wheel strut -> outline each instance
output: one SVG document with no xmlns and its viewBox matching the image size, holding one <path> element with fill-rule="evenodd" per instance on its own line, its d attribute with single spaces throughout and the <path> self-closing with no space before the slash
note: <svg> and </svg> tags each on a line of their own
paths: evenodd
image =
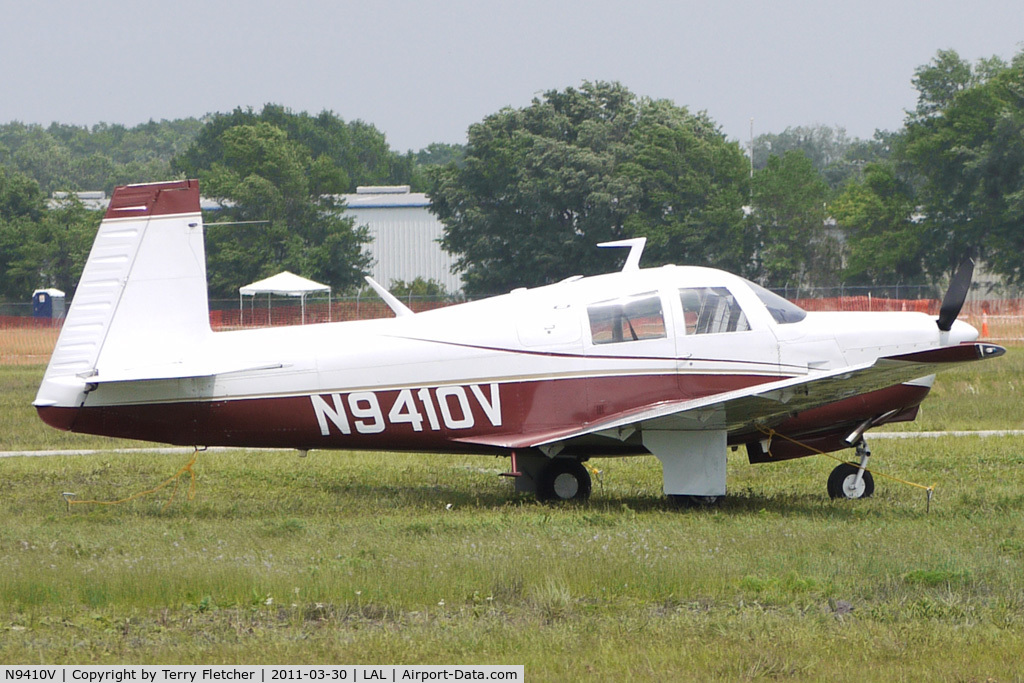
<svg viewBox="0 0 1024 683">
<path fill-rule="evenodd" d="M 865 439 L 861 437 L 856 446 L 856 454 L 860 460 L 855 480 L 853 485 L 855 489 L 861 485 L 867 465 L 871 453 Z"/>
</svg>

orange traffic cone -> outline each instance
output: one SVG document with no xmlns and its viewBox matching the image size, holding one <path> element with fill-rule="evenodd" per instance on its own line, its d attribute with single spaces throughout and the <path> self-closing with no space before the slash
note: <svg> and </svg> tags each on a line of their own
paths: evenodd
<svg viewBox="0 0 1024 683">
<path fill-rule="evenodd" d="M 981 336 L 984 338 L 988 338 L 989 335 L 988 320 L 987 312 L 983 311 L 982 318 L 982 325 Z"/>
</svg>

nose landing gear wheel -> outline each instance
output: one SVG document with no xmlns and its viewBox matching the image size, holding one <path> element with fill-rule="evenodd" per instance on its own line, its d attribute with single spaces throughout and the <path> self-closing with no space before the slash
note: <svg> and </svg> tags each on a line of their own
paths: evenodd
<svg viewBox="0 0 1024 683">
<path fill-rule="evenodd" d="M 865 470 L 859 482 L 857 476 L 860 468 L 846 462 L 836 467 L 829 476 L 827 486 L 829 496 L 833 499 L 860 499 L 869 497 L 873 494 L 874 488 L 873 478 L 870 472 Z"/>
<path fill-rule="evenodd" d="M 540 474 L 537 484 L 537 496 L 539 500 L 550 501 L 586 500 L 591 494 L 591 479 L 587 470 L 578 460 L 566 458 L 558 458 L 551 461 Z"/>
</svg>

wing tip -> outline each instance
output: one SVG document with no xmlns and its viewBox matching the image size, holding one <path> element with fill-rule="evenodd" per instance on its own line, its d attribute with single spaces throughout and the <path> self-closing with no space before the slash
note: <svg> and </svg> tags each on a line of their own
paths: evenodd
<svg viewBox="0 0 1024 683">
<path fill-rule="evenodd" d="M 905 361 L 910 362 L 943 364 L 950 363 L 962 363 L 999 357 L 1006 353 L 1006 349 L 999 345 L 977 342 L 943 347 L 893 356 L 885 357 L 879 360 Z"/>
</svg>

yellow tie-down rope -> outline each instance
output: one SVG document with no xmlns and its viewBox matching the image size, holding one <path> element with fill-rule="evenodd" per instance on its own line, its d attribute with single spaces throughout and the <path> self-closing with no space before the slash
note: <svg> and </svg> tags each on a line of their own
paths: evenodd
<svg viewBox="0 0 1024 683">
<path fill-rule="evenodd" d="M 194 452 L 188 462 L 184 465 L 172 476 L 154 488 L 136 493 L 123 499 L 111 501 L 89 500 L 73 500 L 75 494 L 66 492 L 62 494 L 70 512 L 71 505 L 82 505 L 86 504 L 99 505 L 116 505 L 131 501 L 157 492 L 168 486 L 173 482 L 174 486 L 171 495 L 163 506 L 165 510 L 175 498 L 180 478 L 187 473 L 190 479 L 187 497 L 191 502 L 195 497 L 196 479 L 193 467 L 197 460 L 199 453 L 206 448 L 195 447 Z"/>
<path fill-rule="evenodd" d="M 839 462 L 860 468 L 860 464 L 823 451 L 807 444 L 777 432 L 773 429 L 761 426 L 757 426 L 759 430 L 767 436 L 770 441 L 777 437 L 807 449 L 819 455 L 823 455 Z M 930 504 L 933 496 L 935 485 L 928 486 L 905 480 L 889 474 L 864 467 L 865 471 L 871 472 L 873 476 L 881 476 L 897 482 L 922 489 L 926 492 L 927 500 L 926 510 L 930 512 Z M 770 453 L 770 444 L 767 452 L 770 457 L 775 457 Z"/>
</svg>

